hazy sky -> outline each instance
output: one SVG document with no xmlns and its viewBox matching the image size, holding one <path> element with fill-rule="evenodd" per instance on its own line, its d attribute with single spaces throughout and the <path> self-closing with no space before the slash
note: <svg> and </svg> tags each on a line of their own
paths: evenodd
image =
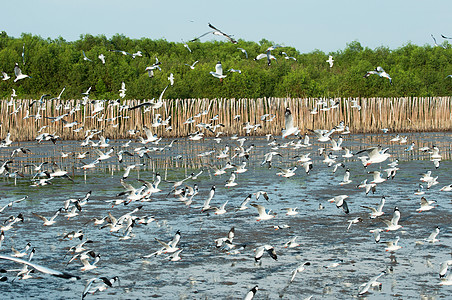
<svg viewBox="0 0 452 300">
<path fill-rule="evenodd" d="M 403 46 L 409 42 L 419 45 L 432 44 L 431 34 L 435 35 L 439 43 L 444 41 L 439 35 L 452 36 L 451 16 L 452 10 L 452 0 L 429 1 L 425 0 L 310 0 L 258 1 L 172 0 L 159 1 L 143 0 L 22 0 L 18 1 L 3 1 L 0 14 L 0 30 L 6 31 L 8 35 L 19 38 L 22 32 L 53 38 L 60 36 L 69 41 L 80 39 L 80 34 L 106 35 L 108 38 L 117 33 L 133 38 L 165 39 L 171 41 L 189 40 L 209 30 L 207 23 L 211 23 L 221 30 L 239 39 L 257 42 L 263 38 L 285 46 L 292 46 L 301 52 L 310 52 L 316 49 L 326 52 L 344 49 L 349 42 L 357 40 L 365 47 L 373 49 L 380 46 L 386 46 L 393 49 Z M 201 40 L 222 39 L 209 34 Z"/>
</svg>

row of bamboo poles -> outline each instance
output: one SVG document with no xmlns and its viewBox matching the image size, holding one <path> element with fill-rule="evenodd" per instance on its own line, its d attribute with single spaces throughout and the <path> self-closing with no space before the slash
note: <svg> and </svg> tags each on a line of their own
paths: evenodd
<svg viewBox="0 0 452 300">
<path fill-rule="evenodd" d="M 319 109 L 317 114 L 312 114 L 311 110 L 316 106 L 318 99 L 310 98 L 305 99 L 293 98 L 226 99 L 182 99 L 164 100 L 164 104 L 161 108 L 145 112 L 143 108 L 133 110 L 121 109 L 121 105 L 135 106 L 144 100 L 123 100 L 120 105 L 112 105 L 105 101 L 103 110 L 91 118 L 94 107 L 93 103 L 80 100 L 59 100 L 45 101 L 40 108 L 37 102 L 31 105 L 33 100 L 0 100 L 1 139 L 10 131 L 13 141 L 34 140 L 42 126 L 47 126 L 40 132 L 55 133 L 63 140 L 79 140 L 84 138 L 85 131 L 89 129 L 102 130 L 102 135 L 111 139 L 128 139 L 133 138 L 127 130 L 136 129 L 141 130 L 145 125 L 150 128 L 156 114 L 160 114 L 163 120 L 171 116 L 172 131 L 166 131 L 162 125 L 151 130 L 160 137 L 182 137 L 200 129 L 194 126 L 199 123 L 225 124 L 217 131 L 222 131 L 226 135 L 245 135 L 244 123 L 261 124 L 261 128 L 251 131 L 250 135 L 280 135 L 284 125 L 284 112 L 286 107 L 290 108 L 294 117 L 294 123 L 303 133 L 308 129 L 329 129 L 344 121 L 352 133 L 375 133 L 386 127 L 393 132 L 450 131 L 452 127 L 452 97 L 415 97 L 413 98 L 336 98 L 335 102 L 339 101 L 339 107 L 324 111 Z M 63 119 L 69 122 L 78 121 L 79 125 L 72 128 L 64 128 L 63 122 L 50 119 L 45 117 L 55 117 L 68 113 L 75 107 L 81 108 Z M 208 113 L 195 119 L 195 123 L 183 124 L 187 119 L 204 111 Z M 272 121 L 260 120 L 264 114 L 276 115 Z M 37 114 L 39 108 L 42 119 L 25 116 Z M 360 110 L 351 105 L 354 100 L 361 106 Z M 220 115 L 218 121 L 210 121 L 216 114 Z M 80 132 L 76 133 L 72 130 L 84 125 Z M 205 130 L 206 136 L 215 134 Z M 240 114 L 240 119 L 234 118 Z"/>
</svg>

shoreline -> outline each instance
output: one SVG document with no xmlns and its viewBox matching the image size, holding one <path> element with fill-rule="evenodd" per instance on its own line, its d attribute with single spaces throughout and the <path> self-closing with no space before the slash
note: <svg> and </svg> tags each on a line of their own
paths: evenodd
<svg viewBox="0 0 452 300">
<path fill-rule="evenodd" d="M 143 136 L 142 132 L 135 136 L 129 135 L 128 130 L 142 130 L 145 125 L 159 137 L 171 138 L 182 137 L 197 131 L 203 132 L 205 136 L 215 136 L 220 130 L 224 136 L 239 135 L 263 136 L 267 134 L 280 135 L 284 126 L 284 111 L 286 107 L 290 108 L 294 117 L 294 125 L 300 129 L 300 134 L 304 134 L 309 129 L 331 129 L 342 121 L 350 128 L 351 133 L 378 133 L 383 128 L 387 128 L 392 132 L 447 132 L 452 130 L 452 97 L 403 97 L 399 98 L 336 98 L 326 99 L 322 102 L 321 98 L 302 98 L 214 99 L 174 99 L 164 100 L 162 107 L 154 110 L 145 107 L 132 110 L 127 109 L 147 100 L 124 100 L 120 102 L 103 100 L 61 100 L 45 101 L 42 105 L 29 99 L 9 101 L 5 100 L 0 101 L 1 112 L 0 117 L 2 123 L 0 130 L 2 140 L 10 132 L 12 141 L 32 141 L 42 132 L 59 135 L 60 140 L 84 140 L 86 130 L 98 130 L 107 139 L 129 139 Z M 209 122 L 213 126 L 219 124 L 225 125 L 211 130 L 201 127 Z M 252 128 L 248 134 L 244 128 L 247 121 L 251 126 L 261 124 L 256 129 Z M 162 123 L 170 117 L 167 125 L 172 127 L 172 131 L 167 131 Z M 79 123 L 71 127 L 64 127 L 75 120 Z M 54 119 L 66 114 L 63 118 L 67 123 Z M 193 123 L 184 124 L 189 118 L 193 118 Z M 79 128 L 83 125 L 79 132 L 74 132 L 75 128 Z M 211 121 L 217 114 L 219 119 Z M 312 113 L 317 107 L 317 114 Z M 36 113 L 41 118 L 35 119 Z M 43 126 L 47 126 L 39 132 Z M 160 122 L 156 121 L 159 116 Z"/>
</svg>

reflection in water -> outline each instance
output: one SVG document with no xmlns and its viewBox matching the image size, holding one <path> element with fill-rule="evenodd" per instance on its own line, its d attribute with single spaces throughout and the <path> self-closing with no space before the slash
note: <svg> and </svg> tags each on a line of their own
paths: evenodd
<svg viewBox="0 0 452 300">
<path fill-rule="evenodd" d="M 55 146 L 47 144 L 20 143 L 33 153 L 16 156 L 10 170 L 21 170 L 25 177 L 1 179 L 0 206 L 27 195 L 28 199 L 5 209 L 0 217 L 2 223 L 10 216 L 24 215 L 24 223 L 18 222 L 5 235 L 1 250 L 2 255 L 11 255 L 10 246 L 23 250 L 28 241 L 37 250 L 32 262 L 80 275 L 82 281 L 70 282 L 37 272 L 31 275 L 40 279 L 17 280 L 11 284 L 16 272 L 8 273 L 8 282 L 0 282 L 1 294 L 13 298 L 79 298 L 88 279 L 101 276 L 119 276 L 120 284 L 96 295 L 101 298 L 133 299 L 137 298 L 240 299 L 255 285 L 259 285 L 258 299 L 298 299 L 311 296 L 324 299 L 351 298 L 357 295 L 359 286 L 385 270 L 386 274 L 377 280 L 382 283 L 381 288 L 370 288 L 371 295 L 380 298 L 413 298 L 419 295 L 446 298 L 451 291 L 438 285 L 438 269 L 441 262 L 450 258 L 451 240 L 449 229 L 451 217 L 451 194 L 439 191 L 442 186 L 452 183 L 451 138 L 449 133 L 408 134 L 407 144 L 392 143 L 390 134 L 344 136 L 344 145 L 354 153 L 367 147 L 378 145 L 387 146 L 392 157 L 386 162 L 364 168 L 358 158 L 337 159 L 347 165 L 333 173 L 316 150 L 324 146 L 329 154 L 330 143 L 320 143 L 311 138 L 312 146 L 296 150 L 290 146 L 284 147 L 283 143 L 294 140 L 277 140 L 281 147 L 277 150 L 282 156 L 274 156 L 271 169 L 261 165 L 264 154 L 271 150 L 264 137 L 249 138 L 245 143 L 246 147 L 254 143 L 245 173 L 237 174 L 237 186 L 230 188 L 224 186 L 234 168 L 217 177 L 209 165 L 223 167 L 228 160 L 216 158 L 227 142 L 232 150 L 237 146 L 235 141 L 224 137 L 221 145 L 210 139 L 198 142 L 178 139 L 170 149 L 149 151 L 149 157 L 125 156 L 122 164 L 114 157 L 101 162 L 93 169 L 84 171 L 79 167 L 94 160 L 97 156 L 93 149 L 80 147 L 80 142 L 62 142 Z M 159 186 L 162 191 L 152 195 L 150 201 L 116 205 L 106 201 L 126 198 L 117 195 L 125 190 L 120 183 L 126 165 L 144 163 L 132 171 L 126 181 L 137 189 L 143 184 L 135 179 L 153 181 L 157 172 L 165 179 Z M 66 265 L 70 258 L 67 250 L 81 241 L 62 239 L 65 234 L 80 230 L 85 234 L 83 240 L 93 240 L 84 246 L 101 255 L 96 269 L 82 273 L 79 258 Z M 154 217 L 157 221 L 134 225 L 130 239 L 124 239 L 123 228 L 114 233 L 94 223 L 93 219 L 110 215 L 117 218 L 143 205 L 141 209 L 133 214 L 139 217 Z M 360 206 L 376 206 L 383 195 L 387 196 L 382 219 L 390 219 L 395 206 L 399 206 L 401 230 L 381 233 L 381 241 L 378 245 L 369 231 L 386 225 L 377 218 L 370 219 L 368 210 Z M 46 161 L 55 162 L 73 178 L 73 182 L 63 178 L 53 179 L 51 185 L 32 188 L 30 179 L 36 172 L 28 164 L 39 164 Z M 377 185 L 375 194 L 366 194 L 355 186 L 365 179 L 372 180 L 371 171 L 387 169 L 387 164 L 397 159 L 400 165 L 395 177 Z M 47 227 L 33 213 L 50 217 L 70 198 L 82 198 L 90 190 L 93 194 L 76 217 L 67 218 L 65 211 L 56 217 L 54 225 Z M 182 185 L 199 186 L 199 194 L 194 196 L 192 204 L 187 206 L 170 193 L 174 184 L 165 181 L 177 181 L 201 170 L 205 170 L 196 180 L 188 179 Z M 426 200 L 437 200 L 437 206 L 430 211 L 417 213 L 421 196 L 413 195 L 420 182 L 421 174 L 430 170 L 440 183 L 425 191 Z M 254 198 L 249 202 L 261 204 L 277 216 L 269 221 L 256 221 L 257 209 L 237 210 L 247 196 L 260 190 L 268 192 L 269 200 Z M 166 243 L 172 240 L 177 230 L 181 232 L 179 246 L 181 261 L 170 261 L 168 253 L 148 258 L 142 257 L 163 248 L 155 238 Z M 278 167 L 288 168 L 297 165 L 295 156 L 310 153 L 314 165 L 308 176 L 299 165 L 295 176 L 287 178 L 277 176 Z M 201 213 L 201 208 L 213 184 L 217 189 L 209 205 L 218 207 L 228 201 L 225 214 L 215 216 L 214 211 Z M 437 145 L 442 156 L 440 167 L 436 170 L 428 154 L 419 151 L 419 147 Z M 277 253 L 277 261 L 264 254 L 259 263 L 255 263 L 253 249 L 267 244 L 273 246 Z M 226 236 L 231 227 L 235 228 L 234 249 L 215 248 L 214 240 Z M 346 215 L 326 200 L 346 193 L 350 214 Z M 402 248 L 394 252 L 385 252 L 386 242 L 397 237 Z M 90 151 L 86 159 L 62 158 L 60 152 L 80 153 Z M 423 242 L 437 225 L 441 228 L 437 243 Z M 289 284 L 292 272 L 305 261 L 312 262 Z M 350 170 L 352 183 L 340 186 L 346 168 Z M 16 264 L 2 260 L 0 268 L 11 269 L 21 268 Z M 2 161 L 9 159 L 12 149 L 2 148 L 0 153 Z M 300 246 L 291 248 L 282 246 L 295 237 Z M 360 217 L 364 220 L 354 225 L 347 231 L 348 221 Z M 117 153 L 125 141 L 116 141 L 111 144 Z M 288 207 L 297 208 L 298 214 L 291 216 L 285 214 Z M 198 154 L 215 149 L 213 154 L 201 158 Z M 414 140 L 416 146 L 414 151 L 405 151 Z M 244 158 L 236 157 L 231 162 L 239 165 Z M 157 147 L 170 144 L 170 140 L 163 140 Z M 326 209 L 318 210 L 320 203 Z"/>
</svg>

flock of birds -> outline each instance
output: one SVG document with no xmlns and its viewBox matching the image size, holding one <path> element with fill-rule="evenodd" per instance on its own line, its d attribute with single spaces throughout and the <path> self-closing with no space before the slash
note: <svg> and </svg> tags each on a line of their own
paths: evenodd
<svg viewBox="0 0 452 300">
<path fill-rule="evenodd" d="M 56 204 L 25 205 L 34 199 L 33 192 L 19 199 L 13 199 L 0 207 L 1 227 L 0 241 L 2 284 L 35 278 L 38 272 L 69 280 L 87 279 L 80 289 L 82 299 L 90 295 L 119 287 L 126 274 L 111 276 L 102 273 L 103 257 L 115 254 L 112 249 L 109 254 L 100 253 L 93 236 L 103 236 L 105 241 L 115 239 L 118 244 L 143 238 L 144 228 L 151 224 L 170 231 L 171 213 L 164 219 L 162 209 L 174 210 L 188 221 L 189 215 L 200 222 L 241 219 L 247 227 L 264 229 L 271 224 L 271 231 L 283 233 L 277 241 L 267 234 L 257 240 L 244 237 L 253 233 L 242 226 L 239 238 L 236 238 L 236 224 L 221 236 L 210 236 L 208 241 L 198 241 L 212 246 L 206 251 L 212 256 L 240 257 L 253 262 L 254 272 L 264 272 L 263 261 L 269 258 L 279 263 L 286 262 L 287 278 L 278 278 L 286 283 L 281 295 L 307 270 L 318 266 L 330 270 L 346 264 L 344 260 L 328 261 L 313 261 L 306 257 L 302 260 L 299 250 L 303 245 L 298 232 L 290 231 L 291 226 L 297 225 L 297 218 L 307 217 L 313 225 L 329 202 L 343 211 L 333 214 L 336 227 L 340 222 L 346 235 L 360 226 L 372 236 L 373 251 L 380 252 L 379 244 L 385 244 L 384 252 L 391 253 L 391 261 L 403 240 L 405 224 L 402 216 L 408 213 L 408 208 L 394 202 L 387 210 L 387 195 L 379 195 L 380 201 L 375 207 L 366 203 L 352 207 L 349 202 L 350 195 L 340 192 L 363 189 L 365 197 L 370 197 L 394 182 L 404 170 L 399 161 L 391 152 L 391 146 L 374 145 L 362 147 L 354 153 L 347 143 L 348 127 L 343 121 L 329 129 L 312 129 L 304 133 L 297 127 L 291 109 L 261 116 L 262 121 L 271 122 L 274 118 L 283 117 L 286 122 L 280 137 L 267 136 L 259 145 L 247 135 L 260 129 L 259 124 L 243 123 L 244 136 L 235 135 L 228 137 L 222 135 L 221 128 L 225 126 L 217 115 L 205 122 L 208 111 L 201 111 L 186 120 L 182 126 L 189 126 L 197 131 L 179 139 L 166 141 L 154 134 L 151 129 L 161 126 L 171 130 L 171 117 L 163 121 L 158 111 L 164 104 L 164 94 L 170 84 L 161 93 L 160 97 L 133 107 L 122 106 L 120 101 L 112 101 L 107 104 L 121 106 L 123 120 L 128 120 L 127 112 L 136 109 L 153 112 L 153 123 L 140 129 L 129 131 L 131 140 L 114 142 L 102 136 L 102 128 L 84 128 L 82 120 L 69 120 L 73 113 L 83 105 L 92 105 L 91 115 L 84 118 L 100 118 L 107 101 L 89 100 L 90 88 L 84 93 L 83 102 L 59 108 L 66 112 L 58 116 L 42 117 L 40 111 L 46 101 L 59 100 L 64 90 L 55 98 L 46 100 L 49 94 L 30 104 L 29 110 L 34 109 L 34 115 L 26 114 L 26 118 L 34 118 L 36 126 L 45 118 L 53 123 L 62 122 L 62 130 L 85 131 L 85 139 L 77 146 L 87 151 L 75 153 L 61 151 L 58 161 L 76 160 L 77 174 L 61 167 L 57 162 L 45 159 L 38 164 L 19 165 L 19 159 L 33 158 L 33 151 L 18 144 L 9 132 L 0 143 L 1 156 L 5 158 L 0 165 L 0 174 L 14 179 L 14 185 L 31 187 L 41 192 L 55 193 L 55 188 L 77 183 L 83 174 L 86 182 L 104 164 L 116 164 L 125 170 L 119 178 L 110 179 L 120 192 L 116 193 L 97 191 L 77 191 L 75 196 Z M 277 186 L 289 181 L 303 180 L 308 183 L 315 169 L 330 170 L 334 177 L 344 169 L 341 182 L 330 182 L 331 178 L 323 178 L 330 192 L 316 202 L 319 208 L 303 211 L 303 201 L 291 200 L 299 206 L 283 207 L 285 213 L 277 214 L 267 208 L 278 204 L 278 196 L 262 186 L 241 187 L 248 192 L 238 199 L 228 194 L 246 181 L 247 173 L 273 174 Z M 141 177 L 153 177 L 148 180 L 130 178 L 160 155 L 168 156 L 175 162 L 189 159 L 183 154 L 174 154 L 174 145 L 203 145 L 212 142 L 213 148 L 200 152 L 195 151 L 189 155 L 201 159 L 203 167 L 171 181 L 159 171 L 141 172 Z M 152 250 L 135 259 L 143 263 L 148 261 L 166 264 L 160 259 L 163 255 L 168 264 L 176 264 L 197 256 L 195 247 L 183 242 L 185 224 L 173 224 L 179 228 L 170 239 L 160 236 L 155 237 L 150 246 Z M 37 227 L 39 222 L 53 239 L 59 236 L 62 240 L 53 251 L 65 253 L 63 257 L 56 255 L 58 262 L 52 263 L 44 258 L 35 261 L 42 245 L 34 245 L 20 234 L 25 226 Z M 419 180 L 419 188 L 413 192 L 413 197 L 421 196 L 416 213 L 421 219 L 427 211 L 438 209 L 429 194 L 439 182 L 433 171 L 426 171 Z M 387 265 L 384 269 L 378 271 L 347 295 L 362 296 L 373 292 L 384 285 L 383 278 L 400 266 Z M 440 148 L 435 145 L 418 148 L 413 141 L 403 152 L 408 153 L 419 152 L 431 161 L 431 167 L 437 171 L 443 158 Z M 45 132 L 42 126 L 32 145 L 57 148 L 61 145 L 58 134 Z M 438 244 L 442 228 L 433 225 L 431 232 L 426 238 L 420 237 L 414 246 L 417 252 L 430 250 L 420 246 Z M 451 258 L 438 263 L 439 285 L 452 285 Z M 318 100 L 311 113 L 316 114 L 319 110 L 333 113 L 340 104 L 334 101 Z M 387 138 L 388 129 L 382 128 L 382 139 L 390 145 L 404 145 L 409 138 L 398 135 Z M 276 45 L 268 48 L 266 52 L 257 56 L 255 60 L 266 59 L 269 66 L 275 58 L 270 52 L 282 46 Z M 238 43 L 231 36 L 209 24 L 212 30 L 195 39 L 211 34 L 223 36 L 233 43 Z M 255 282 L 250 290 L 242 292 L 244 299 L 251 300 L 262 287 Z M 226 78 L 220 61 L 210 75 L 222 80 Z M 393 80 L 380 66 L 364 76 L 376 75 Z M 357 184 L 353 172 L 359 173 L 357 165 L 368 178 Z M 16 63 L 15 71 L 16 82 L 27 77 Z M 10 101 L 13 117 L 17 112 L 15 94 Z M 452 192 L 452 183 L 436 190 L 441 193 Z M 160 69 L 158 58 L 155 64 L 145 70 L 151 73 Z M 21 269 L 7 269 L 5 261 L 20 265 Z M 126 87 L 124 82 L 119 90 L 121 99 L 125 97 Z M 124 55 L 141 56 L 140 52 L 132 54 L 124 51 L 114 50 Z M 26 243 L 25 248 L 17 250 L 13 243 Z M 219 204 L 217 191 L 221 191 L 224 201 Z M 215 138 L 205 138 L 205 132 L 215 133 Z M 64 233 L 52 232 L 52 227 L 63 229 Z M 327 63 L 333 68 L 333 57 L 329 56 Z M 237 115 L 232 122 L 241 122 L 241 116 Z M 67 230 L 70 224 L 79 227 L 75 230 Z M 296 191 L 290 193 L 292 197 L 300 198 Z M 172 73 L 168 79 L 172 86 L 174 78 Z M 8 215 L 16 208 L 21 213 Z M 351 107 L 362 109 L 355 101 Z M 283 52 L 286 59 L 296 59 Z M 171 272 L 172 266 L 168 265 L 165 272 Z M 99 55 L 99 59 L 105 62 L 105 55 Z M 203 234 L 200 227 L 194 234 Z M 238 48 L 247 56 L 246 49 Z M 85 61 L 91 60 L 83 53 Z M 195 62 L 188 67 L 195 69 Z M 196 279 L 188 278 L 195 285 Z M 79 267 L 71 267 L 79 261 Z M 350 214 L 353 218 L 344 220 Z"/>
</svg>

